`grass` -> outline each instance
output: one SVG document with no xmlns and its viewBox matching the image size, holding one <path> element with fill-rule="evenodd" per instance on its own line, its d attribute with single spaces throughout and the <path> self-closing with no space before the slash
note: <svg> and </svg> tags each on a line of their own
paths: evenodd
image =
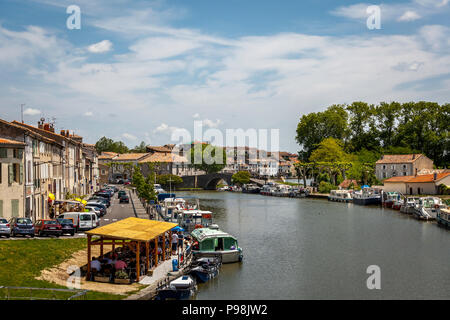
<svg viewBox="0 0 450 320">
<path fill-rule="evenodd" d="M 87 244 L 84 238 L 73 239 L 11 240 L 0 241 L 0 286 L 12 286 L 27 287 L 68 289 L 65 287 L 41 280 L 34 279 L 39 276 L 42 270 L 56 266 L 71 257 L 74 252 L 86 248 Z M 86 299 L 99 300 L 123 299 L 124 296 L 98 292 L 88 291 Z M 68 298 L 66 293 L 58 293 L 56 298 L 61 299 Z M 47 292 L 39 292 L 39 296 L 51 297 L 51 294 Z M 29 294 L 26 292 L 15 292 L 14 296 L 25 295 Z M 0 299 L 4 298 L 5 292 L 0 289 Z"/>
</svg>

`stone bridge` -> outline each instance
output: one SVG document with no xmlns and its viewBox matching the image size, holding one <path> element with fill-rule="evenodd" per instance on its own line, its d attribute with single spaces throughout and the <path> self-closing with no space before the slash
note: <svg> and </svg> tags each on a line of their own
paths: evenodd
<svg viewBox="0 0 450 320">
<path fill-rule="evenodd" d="M 222 180 L 226 181 L 227 184 L 230 185 L 232 184 L 231 180 L 232 174 L 226 173 L 214 173 L 212 174 L 199 175 L 189 176 L 182 176 L 183 182 L 176 187 L 179 188 L 202 188 L 206 190 L 215 190 L 218 183 Z"/>
<path fill-rule="evenodd" d="M 231 179 L 233 174 L 229 173 L 214 173 L 212 174 L 199 175 L 189 176 L 182 176 L 183 182 L 176 187 L 179 188 L 202 188 L 206 190 L 215 190 L 219 181 L 224 180 L 228 185 L 232 185 Z M 250 182 L 257 184 L 261 187 L 264 183 L 264 180 L 261 180 L 252 178 Z"/>
</svg>

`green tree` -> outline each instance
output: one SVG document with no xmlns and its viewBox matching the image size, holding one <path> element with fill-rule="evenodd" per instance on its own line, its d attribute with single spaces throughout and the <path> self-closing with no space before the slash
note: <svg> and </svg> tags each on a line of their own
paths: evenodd
<svg viewBox="0 0 450 320">
<path fill-rule="evenodd" d="M 107 152 L 113 152 L 122 154 L 125 153 L 129 152 L 128 148 L 124 143 L 120 141 L 116 142 L 111 139 L 105 137 L 101 137 L 96 143 L 95 146 L 98 153 Z"/>
<path fill-rule="evenodd" d="M 336 139 L 332 138 L 327 138 L 320 142 L 317 148 L 311 154 L 309 161 L 312 162 L 334 162 L 343 161 L 347 160 L 348 156 L 344 150 L 342 144 L 342 142 Z"/>
<path fill-rule="evenodd" d="M 349 122 L 350 138 L 347 149 L 351 152 L 359 151 L 364 148 L 371 150 L 377 150 L 379 146 L 378 132 L 377 132 L 375 116 L 376 112 L 374 105 L 370 105 L 364 102 L 354 102 L 345 109 L 349 112 Z"/>
<path fill-rule="evenodd" d="M 323 112 L 311 113 L 302 116 L 296 130 L 297 135 L 296 136 L 297 143 L 303 148 L 299 153 L 299 160 L 306 161 L 309 159 L 312 152 L 320 142 L 327 138 L 333 138 L 346 141 L 348 134 L 348 125 L 347 123 L 348 115 L 344 107 L 340 105 L 332 105 Z"/>
<path fill-rule="evenodd" d="M 147 146 L 145 142 L 143 141 L 138 145 L 134 147 L 134 148 L 129 151 L 132 153 L 145 153 L 147 152 L 147 148 L 146 148 Z"/>
<path fill-rule="evenodd" d="M 157 183 L 164 187 L 175 186 L 180 184 L 183 183 L 183 179 L 180 177 L 176 175 L 170 174 L 164 174 L 160 175 L 157 175 L 156 178 Z"/>
<path fill-rule="evenodd" d="M 206 174 L 215 173 L 221 171 L 226 165 L 226 152 L 224 148 L 213 146 L 209 144 L 196 144 L 190 150 L 190 166 L 198 170 L 205 171 Z"/>
<path fill-rule="evenodd" d="M 250 181 L 251 176 L 249 172 L 247 171 L 240 171 L 232 175 L 232 182 L 239 185 L 248 184 Z"/>
</svg>

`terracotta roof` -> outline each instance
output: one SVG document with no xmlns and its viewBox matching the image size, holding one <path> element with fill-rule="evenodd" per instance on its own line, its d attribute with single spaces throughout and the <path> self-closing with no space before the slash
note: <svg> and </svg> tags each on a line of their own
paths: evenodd
<svg viewBox="0 0 450 320">
<path fill-rule="evenodd" d="M 434 180 L 434 174 L 421 175 L 413 176 L 404 176 L 394 177 L 384 180 L 384 183 L 388 182 L 395 183 L 403 182 L 406 183 L 422 183 L 438 181 L 450 175 L 450 172 L 446 172 L 444 173 L 440 173 L 436 174 L 436 180 Z"/>
<path fill-rule="evenodd" d="M 382 158 L 375 163 L 378 164 L 382 164 L 401 163 L 410 163 L 414 162 L 418 159 L 424 155 L 422 154 L 406 154 L 404 155 L 386 155 L 382 156 Z"/>
<path fill-rule="evenodd" d="M 112 158 L 114 159 L 111 160 L 116 161 L 123 161 L 138 160 L 142 159 L 144 157 L 148 156 L 148 153 L 128 153 L 124 154 L 119 154 Z"/>
<path fill-rule="evenodd" d="M 25 146 L 26 144 L 22 142 L 17 142 L 19 141 L 12 140 L 1 138 L 0 139 L 0 144 L 5 145 L 10 145 Z"/>
<path fill-rule="evenodd" d="M 429 182 L 438 181 L 450 175 L 450 173 L 446 172 L 448 173 L 440 173 L 436 174 L 436 181 L 434 178 L 434 174 L 422 175 L 415 176 L 415 177 L 408 181 L 408 183 L 412 183 Z"/>
<path fill-rule="evenodd" d="M 169 163 L 177 162 L 180 163 L 180 162 L 185 163 L 189 161 L 184 157 L 179 156 L 179 155 L 168 153 L 155 153 L 139 161 L 139 163 L 148 163 L 152 162 Z"/>
<path fill-rule="evenodd" d="M 359 185 L 358 184 L 356 180 L 347 179 L 345 180 L 340 184 L 339 183 L 339 187 L 344 188 L 349 188 L 352 183 L 353 183 L 354 188 L 355 187 Z"/>
<path fill-rule="evenodd" d="M 23 124 L 16 121 L 10 122 L 0 119 L 0 123 L 3 123 L 9 126 L 25 131 L 30 134 L 30 133 L 38 139 L 49 143 L 52 143 L 60 145 L 59 143 L 54 140 L 47 137 L 45 137 L 34 131 L 27 128 L 28 127 L 20 126 Z"/>
<path fill-rule="evenodd" d="M 118 153 L 110 152 L 102 152 L 101 155 L 99 155 L 98 159 L 101 160 L 106 160 L 111 159 L 118 155 Z"/>
<path fill-rule="evenodd" d="M 147 146 L 147 151 L 159 152 L 166 153 L 170 153 L 171 151 L 171 149 L 165 146 Z"/>
<path fill-rule="evenodd" d="M 12 123 L 21 127 L 26 128 L 34 132 L 34 133 L 38 133 L 42 134 L 45 133 L 59 138 L 63 138 L 63 139 L 72 141 L 78 144 L 80 142 L 77 142 L 73 140 L 61 135 L 54 132 L 49 131 L 23 123 L 17 122 L 18 121 L 13 121 Z M 49 139 L 53 141 L 53 142 L 57 142 L 56 141 L 50 138 L 46 137 L 44 138 Z"/>
</svg>

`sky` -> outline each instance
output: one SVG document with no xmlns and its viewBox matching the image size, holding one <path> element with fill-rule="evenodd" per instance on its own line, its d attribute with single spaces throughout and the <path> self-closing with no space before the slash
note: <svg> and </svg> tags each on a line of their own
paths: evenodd
<svg viewBox="0 0 450 320">
<path fill-rule="evenodd" d="M 0 118 L 10 121 L 21 119 L 21 103 L 24 110 L 24 122 L 36 125 L 41 116 L 54 122 L 57 130 L 68 129 L 84 137 L 85 143 L 94 143 L 103 136 L 122 141 L 131 148 L 143 141 L 152 145 L 172 144 L 171 135 L 182 127 L 193 133 L 194 121 L 203 121 L 203 129 L 219 129 L 225 135 L 227 129 L 279 130 L 279 144 L 282 151 L 298 152 L 299 147 L 295 140 L 297 123 L 303 114 L 325 110 L 330 105 L 363 101 L 374 104 L 393 101 L 403 102 L 424 100 L 445 103 L 450 102 L 450 0 L 413 0 L 380 2 L 296 0 L 271 1 L 261 0 L 158 0 L 154 1 L 108 0 L 1 0 L 0 5 Z M 80 29 L 68 29 L 73 11 L 66 12 L 70 4 L 80 7 Z M 369 28 L 373 11 L 366 11 L 372 5 L 380 7 L 380 28 Z"/>
</svg>

